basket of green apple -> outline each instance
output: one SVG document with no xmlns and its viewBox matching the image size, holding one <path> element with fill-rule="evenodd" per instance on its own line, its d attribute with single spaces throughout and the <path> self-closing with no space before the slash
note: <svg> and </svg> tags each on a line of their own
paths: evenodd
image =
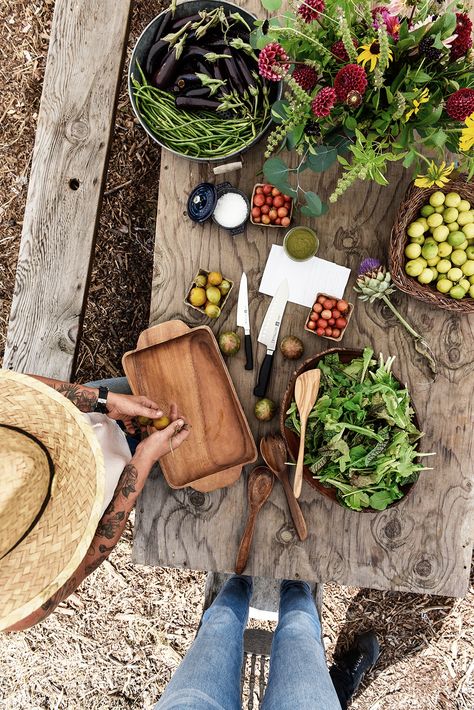
<svg viewBox="0 0 474 710">
<path fill-rule="evenodd" d="M 474 185 L 460 178 L 449 182 L 449 189 L 441 190 L 437 188 L 420 189 L 412 185 L 408 190 L 400 207 L 397 220 L 392 230 L 389 256 L 392 279 L 399 289 L 418 299 L 447 310 L 462 312 L 474 312 Z"/>
</svg>

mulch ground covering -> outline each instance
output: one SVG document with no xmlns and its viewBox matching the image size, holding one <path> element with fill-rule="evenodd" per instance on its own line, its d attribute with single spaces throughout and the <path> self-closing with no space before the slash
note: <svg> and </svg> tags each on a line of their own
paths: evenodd
<svg viewBox="0 0 474 710">
<path fill-rule="evenodd" d="M 201 615 L 205 575 L 197 572 L 139 567 L 130 563 L 133 518 L 112 556 L 47 621 L 25 633 L 0 636 L 0 709 L 58 708 L 150 708 L 157 699 L 193 639 Z M 323 611 L 324 636 L 329 660 L 337 646 L 344 647 L 356 631 L 373 627 L 379 634 L 383 650 L 380 661 L 352 706 L 358 710 L 449 710 L 474 708 L 474 590 L 464 600 L 346 588 L 328 583 L 324 589 L 325 599 Z M 111 157 L 76 375 L 81 381 L 120 374 L 121 353 L 134 345 L 138 334 L 147 324 L 152 271 L 154 231 L 160 154 L 133 119 L 126 93 L 124 72 Z M 0 358 L 3 353 L 25 202 L 30 164 L 54 0 L 2 0 L 0 14 Z M 142 29 L 161 7 L 160 1 L 135 2 L 129 49 Z"/>
</svg>

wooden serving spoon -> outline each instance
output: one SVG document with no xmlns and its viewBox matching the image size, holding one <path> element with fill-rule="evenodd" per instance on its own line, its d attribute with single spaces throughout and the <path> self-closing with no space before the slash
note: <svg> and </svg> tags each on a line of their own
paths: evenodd
<svg viewBox="0 0 474 710">
<path fill-rule="evenodd" d="M 265 462 L 282 484 L 285 492 L 288 504 L 295 528 L 300 539 L 303 541 L 307 538 L 308 533 L 306 523 L 302 512 L 294 493 L 289 480 L 287 465 L 287 447 L 282 437 L 276 434 L 268 434 L 263 437 L 260 442 L 260 452 Z"/>
<path fill-rule="evenodd" d="M 296 498 L 300 496 L 302 487 L 303 467 L 305 448 L 305 436 L 308 417 L 316 401 L 319 391 L 321 371 L 317 368 L 303 373 L 296 379 L 295 388 L 295 399 L 300 418 L 301 428 L 299 449 L 295 475 L 293 486 L 294 493 Z"/>
<path fill-rule="evenodd" d="M 269 497 L 273 488 L 274 481 L 274 477 L 270 470 L 264 466 L 256 466 L 250 473 L 248 477 L 248 487 L 247 491 L 248 503 L 248 516 L 246 525 L 237 556 L 235 567 L 236 574 L 242 574 L 247 564 L 251 545 L 255 528 L 257 514 Z"/>
</svg>

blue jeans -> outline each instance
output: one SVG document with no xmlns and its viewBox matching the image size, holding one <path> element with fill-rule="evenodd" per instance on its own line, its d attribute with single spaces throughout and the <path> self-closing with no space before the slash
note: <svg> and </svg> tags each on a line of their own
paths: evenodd
<svg viewBox="0 0 474 710">
<path fill-rule="evenodd" d="M 234 576 L 227 581 L 211 606 L 205 613 L 196 638 L 156 706 L 154 710 L 241 710 L 240 679 L 243 658 L 243 633 L 247 623 L 252 587 L 251 577 Z M 340 705 L 327 669 L 318 615 L 308 583 L 296 581 L 283 581 L 281 587 L 279 621 L 273 640 L 267 689 L 261 706 L 262 710 L 340 710 Z"/>
</svg>

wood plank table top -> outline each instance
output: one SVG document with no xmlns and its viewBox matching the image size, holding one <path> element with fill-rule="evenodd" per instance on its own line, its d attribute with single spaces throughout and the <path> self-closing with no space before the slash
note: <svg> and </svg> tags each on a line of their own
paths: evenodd
<svg viewBox="0 0 474 710">
<path fill-rule="evenodd" d="M 304 543 L 295 534 L 281 485 L 276 482 L 269 501 L 261 511 L 246 573 L 277 578 L 299 578 L 383 589 L 460 596 L 467 592 L 472 546 L 472 446 L 474 363 L 474 317 L 438 310 L 398 293 L 393 299 L 417 330 L 425 334 L 435 353 L 439 371 L 435 381 L 407 335 L 387 308 L 358 302 L 352 289 L 360 261 L 368 255 L 387 261 L 389 234 L 410 176 L 395 165 L 390 173 L 390 186 L 385 189 L 369 183 L 359 183 L 321 218 L 312 222 L 321 240 L 319 256 L 353 269 L 345 296 L 357 306 L 341 345 L 356 349 L 369 345 L 385 355 L 397 355 L 393 371 L 410 389 L 425 436 L 421 450 L 437 452 L 433 471 L 423 473 L 410 496 L 393 509 L 376 513 L 358 513 L 345 509 L 317 493 L 304 482 L 300 501 L 310 534 Z M 272 242 L 281 244 L 285 231 L 248 225 L 245 234 L 233 238 L 213 222 L 195 226 L 186 216 L 186 199 L 192 188 L 201 181 L 218 182 L 209 166 L 191 162 L 163 151 L 161 166 L 151 310 L 151 325 L 179 317 L 192 326 L 205 322 L 182 304 L 185 291 L 200 267 L 217 269 L 237 283 L 219 320 L 211 325 L 215 333 L 235 329 L 238 285 L 243 269 L 248 275 L 251 322 L 256 362 L 254 372 L 245 371 L 243 352 L 227 363 L 258 446 L 261 435 L 278 428 L 277 420 L 262 425 L 253 416 L 255 398 L 251 392 L 266 349 L 255 341 L 270 299 L 257 291 Z M 231 487 L 205 494 L 190 489 L 170 490 L 158 470 L 150 475 L 137 509 L 134 562 L 224 572 L 232 572 L 246 517 L 246 474 Z M 279 337 L 291 333 L 303 338 L 306 357 L 331 347 L 333 343 L 303 331 L 307 309 L 288 303 Z M 223 177 L 250 195 L 263 161 L 264 142 L 244 156 L 244 170 Z M 279 403 L 294 366 L 276 354 L 268 395 Z M 314 190 L 326 198 L 333 190 L 338 173 L 336 169 L 319 176 L 304 174 Z"/>
</svg>

